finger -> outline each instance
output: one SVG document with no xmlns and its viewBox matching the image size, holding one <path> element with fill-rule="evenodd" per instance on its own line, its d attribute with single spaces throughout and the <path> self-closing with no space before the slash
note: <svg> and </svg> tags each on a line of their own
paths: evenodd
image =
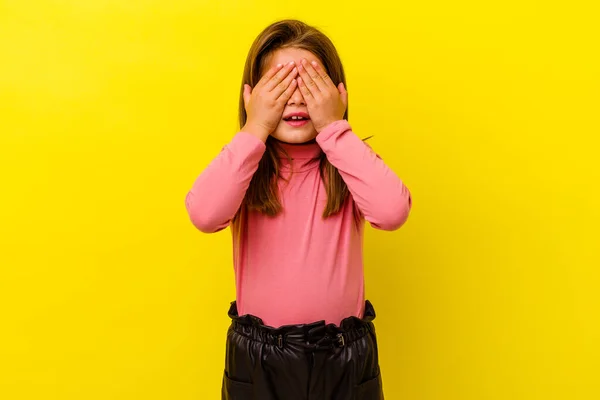
<svg viewBox="0 0 600 400">
<path fill-rule="evenodd" d="M 340 94 L 341 99 L 345 107 L 347 107 L 348 103 L 348 94 L 347 90 L 346 90 L 343 82 L 339 82 L 341 83 L 337 86 L 337 88 Z"/>
<path fill-rule="evenodd" d="M 327 86 L 326 86 L 321 77 L 316 71 L 311 63 L 310 64 L 307 60 L 303 59 L 303 65 L 305 69 L 319 91 L 323 92 L 328 90 Z"/>
<path fill-rule="evenodd" d="M 278 99 L 278 101 L 280 101 L 283 103 L 287 103 L 288 101 L 291 97 L 296 89 L 298 82 L 297 84 L 297 79 L 293 79 L 288 87 L 281 95 Z"/>
<path fill-rule="evenodd" d="M 332 81 L 327 73 L 317 62 L 313 60 L 309 66 L 314 70 L 314 75 L 318 76 L 316 82 L 319 87 L 321 91 L 328 90 L 335 90 L 335 85 Z M 313 75 L 313 74 L 309 69 L 309 74 Z"/>
<path fill-rule="evenodd" d="M 306 101 L 311 101 L 313 97 L 311 92 L 307 86 L 306 85 L 303 79 L 299 76 L 297 79 L 299 88 L 301 93 Z"/>
<path fill-rule="evenodd" d="M 302 80 L 313 96 L 317 96 L 320 91 L 318 86 L 309 73 L 307 69 L 307 64 L 309 64 L 303 61 L 301 65 L 300 64 L 298 70 L 299 68 L 300 75 L 302 78 Z"/>
<path fill-rule="evenodd" d="M 292 62 L 288 63 L 279 71 L 265 84 L 264 89 L 268 91 L 272 91 L 290 74 L 296 64 L 293 60 Z"/>
<path fill-rule="evenodd" d="M 259 81 L 255 86 L 255 88 L 261 87 L 265 85 L 268 82 L 282 69 L 283 65 L 284 64 L 277 64 L 277 65 L 271 68 L 263 75 Z"/>
<path fill-rule="evenodd" d="M 287 90 L 291 83 L 297 75 L 297 68 L 294 68 L 288 76 L 279 84 L 276 87 L 272 92 L 276 94 L 277 98 L 281 97 L 286 90 Z"/>
<path fill-rule="evenodd" d="M 247 107 L 249 101 L 251 96 L 251 89 L 250 85 L 246 84 L 244 84 L 243 97 L 245 106 Z"/>
</svg>

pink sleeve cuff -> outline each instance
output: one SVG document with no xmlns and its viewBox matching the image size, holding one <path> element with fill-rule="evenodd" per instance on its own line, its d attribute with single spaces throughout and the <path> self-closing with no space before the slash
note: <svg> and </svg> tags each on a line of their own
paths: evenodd
<svg viewBox="0 0 600 400">
<path fill-rule="evenodd" d="M 350 125 L 348 121 L 344 119 L 335 121 L 326 126 L 317 136 L 316 139 L 317 143 L 323 148 L 324 144 L 326 146 L 328 141 L 346 131 L 351 129 Z"/>
</svg>

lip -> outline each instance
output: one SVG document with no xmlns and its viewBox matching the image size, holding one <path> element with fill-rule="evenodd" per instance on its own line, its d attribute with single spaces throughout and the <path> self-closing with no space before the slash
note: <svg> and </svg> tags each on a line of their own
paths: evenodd
<svg viewBox="0 0 600 400">
<path fill-rule="evenodd" d="M 310 120 L 309 116 L 307 113 L 303 112 L 292 112 L 283 116 L 284 122 L 290 126 L 295 127 L 300 127 L 306 125 Z M 301 117 L 306 119 L 300 120 L 287 120 L 287 118 L 290 118 L 294 116 Z"/>
<path fill-rule="evenodd" d="M 306 120 L 306 119 L 304 120 L 284 120 L 285 123 L 291 126 L 296 127 L 300 127 L 306 125 L 311 120 Z"/>
</svg>

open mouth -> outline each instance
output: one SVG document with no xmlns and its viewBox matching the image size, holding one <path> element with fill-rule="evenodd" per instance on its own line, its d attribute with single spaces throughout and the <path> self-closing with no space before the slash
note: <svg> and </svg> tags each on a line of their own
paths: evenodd
<svg viewBox="0 0 600 400">
<path fill-rule="evenodd" d="M 302 126 L 307 124 L 310 119 L 307 115 L 291 115 L 293 116 L 288 116 L 283 118 L 283 119 L 288 125 L 296 127 Z"/>
<path fill-rule="evenodd" d="M 292 116 L 290 117 L 284 118 L 285 121 L 291 121 L 304 120 L 308 120 L 310 119 L 302 116 Z"/>
</svg>

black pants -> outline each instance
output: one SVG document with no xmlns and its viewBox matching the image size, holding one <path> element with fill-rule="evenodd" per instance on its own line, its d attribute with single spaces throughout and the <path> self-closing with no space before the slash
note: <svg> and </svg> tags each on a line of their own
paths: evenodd
<svg viewBox="0 0 600 400">
<path fill-rule="evenodd" d="M 222 389 L 222 400 L 383 400 L 382 382 L 378 362 L 378 353 L 375 329 L 372 321 L 376 315 L 371 303 L 367 300 L 364 318 L 351 317 L 344 319 L 339 326 L 322 322 L 273 328 L 265 326 L 260 318 L 250 315 L 238 316 L 236 303 L 232 302 L 229 312 L 232 322 L 227 334 L 226 363 Z"/>
</svg>

